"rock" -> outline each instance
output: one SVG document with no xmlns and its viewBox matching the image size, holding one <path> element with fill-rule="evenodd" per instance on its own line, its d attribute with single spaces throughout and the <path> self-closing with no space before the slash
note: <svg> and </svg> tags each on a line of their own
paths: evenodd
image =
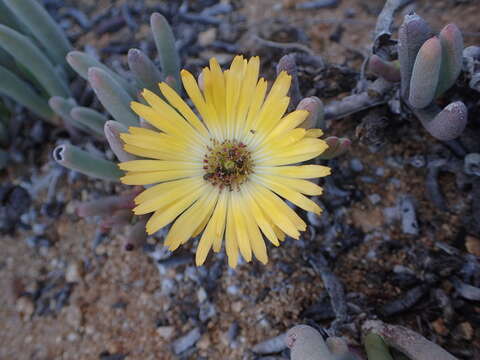
<svg viewBox="0 0 480 360">
<path fill-rule="evenodd" d="M 439 335 L 446 336 L 449 332 L 449 331 L 445 326 L 444 322 L 442 318 L 438 318 L 438 319 L 433 322 L 432 321 L 432 326 L 436 333 L 441 334 Z"/>
<path fill-rule="evenodd" d="M 217 29 L 213 27 L 209 29 L 198 34 L 198 41 L 199 45 L 203 46 L 207 46 L 212 44 L 215 40 L 217 35 Z"/>
<path fill-rule="evenodd" d="M 381 200 L 381 196 L 379 194 L 375 193 L 367 196 L 372 205 L 377 205 Z"/>
<path fill-rule="evenodd" d="M 472 326 L 469 322 L 464 322 L 459 324 L 457 329 L 458 333 L 462 336 L 463 339 L 468 340 L 472 340 L 474 335 L 474 330 Z"/>
<path fill-rule="evenodd" d="M 81 310 L 78 306 L 72 305 L 66 308 L 66 320 L 71 326 L 75 328 L 79 328 L 82 324 L 83 316 Z"/>
<path fill-rule="evenodd" d="M 355 225 L 358 225 L 365 232 L 369 232 L 379 228 L 383 225 L 383 216 L 382 212 L 380 208 L 377 207 L 371 210 L 361 209 L 354 208 L 351 212 Z"/>
<path fill-rule="evenodd" d="M 209 337 L 208 334 L 204 334 L 200 340 L 198 341 L 196 345 L 197 347 L 198 348 L 202 350 L 206 350 L 211 346 L 211 342 Z"/>
<path fill-rule="evenodd" d="M 65 278 L 67 282 L 76 283 L 80 282 L 82 280 L 83 272 L 83 263 L 80 261 L 72 261 L 68 266 L 65 274 Z"/>
<path fill-rule="evenodd" d="M 172 326 L 161 326 L 156 329 L 157 334 L 162 338 L 166 340 L 170 340 L 173 336 L 175 331 L 175 328 Z"/>
<path fill-rule="evenodd" d="M 197 290 L 197 294 L 198 302 L 201 303 L 205 302 L 207 299 L 207 294 L 204 288 L 202 287 L 201 287 Z"/>
<path fill-rule="evenodd" d="M 364 167 L 361 161 L 357 158 L 354 158 L 350 160 L 350 168 L 355 172 L 359 173 L 363 171 Z"/>
<path fill-rule="evenodd" d="M 179 338 L 173 342 L 173 350 L 176 355 L 178 355 L 182 353 L 191 347 L 195 345 L 196 342 L 200 339 L 201 335 L 200 328 L 196 327 L 183 336 Z"/>
<path fill-rule="evenodd" d="M 16 302 L 16 309 L 24 321 L 28 321 L 33 314 L 35 309 L 35 306 L 33 302 L 30 298 L 23 296 L 19 298 L 18 298 Z"/>
<path fill-rule="evenodd" d="M 477 238 L 470 235 L 467 235 L 465 239 L 465 246 L 468 252 L 474 255 L 479 256 L 480 256 L 480 239 Z"/>
</svg>

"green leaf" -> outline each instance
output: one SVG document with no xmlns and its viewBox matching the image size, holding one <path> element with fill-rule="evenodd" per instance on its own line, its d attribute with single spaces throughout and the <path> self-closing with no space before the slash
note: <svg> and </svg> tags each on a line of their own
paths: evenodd
<svg viewBox="0 0 480 360">
<path fill-rule="evenodd" d="M 59 64 L 66 65 L 65 55 L 71 50 L 72 46 L 61 28 L 55 22 L 45 9 L 40 5 L 38 1 L 32 0 L 4 0 L 8 7 L 29 30 L 30 32 L 38 41 L 42 45 L 49 56 L 55 63 Z"/>
<path fill-rule="evenodd" d="M 88 74 L 88 79 L 90 84 L 94 90 L 101 103 L 114 118 L 117 121 L 127 126 L 138 126 L 139 122 L 138 117 L 130 108 L 130 104 L 133 100 L 125 90 L 111 77 L 109 73 L 102 69 L 94 67 L 89 69 Z"/>
<path fill-rule="evenodd" d="M 164 16 L 158 13 L 153 13 L 150 20 L 151 24 L 151 28 L 158 53 L 160 60 L 163 77 L 166 78 L 170 76 L 174 78 L 175 82 L 174 87 L 179 93 L 181 89 L 180 74 L 180 58 L 175 46 L 175 39 L 171 28 Z"/>
<path fill-rule="evenodd" d="M 19 78 L 13 73 L 6 69 L 0 66 L 0 93 L 13 99 L 13 100 L 26 107 L 31 111 L 44 119 L 58 126 L 58 123 L 55 119 L 52 111 L 48 105 L 47 101 L 36 93 L 29 84 Z"/>
<path fill-rule="evenodd" d="M 36 78 L 45 89 L 49 95 L 56 96 L 69 97 L 69 92 L 68 86 L 57 74 L 54 68 L 48 59 L 34 44 L 29 38 L 3 25 L 0 25 L 0 46 L 2 47 L 21 64 L 27 68 Z"/>
<path fill-rule="evenodd" d="M 116 164 L 110 161 L 94 156 L 87 152 L 75 146 L 69 144 L 65 144 L 56 147 L 53 151 L 53 157 L 56 162 L 72 170 L 77 171 L 91 177 L 107 180 L 118 181 L 123 174 Z"/>
</svg>

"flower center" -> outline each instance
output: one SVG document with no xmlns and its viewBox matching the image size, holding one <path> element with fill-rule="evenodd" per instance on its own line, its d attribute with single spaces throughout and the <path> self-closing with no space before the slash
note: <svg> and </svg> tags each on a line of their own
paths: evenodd
<svg viewBox="0 0 480 360">
<path fill-rule="evenodd" d="M 226 140 L 220 143 L 216 140 L 212 140 L 212 145 L 207 147 L 208 151 L 204 159 L 204 167 L 205 172 L 204 179 L 216 186 L 218 186 L 222 189 L 227 187 L 231 192 L 234 188 L 238 190 L 240 185 L 248 179 L 248 175 L 253 172 L 253 163 L 251 154 L 242 142 Z"/>
</svg>

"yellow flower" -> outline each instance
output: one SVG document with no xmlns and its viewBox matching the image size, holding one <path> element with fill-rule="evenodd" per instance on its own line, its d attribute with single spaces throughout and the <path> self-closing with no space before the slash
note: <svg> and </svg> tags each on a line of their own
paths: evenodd
<svg viewBox="0 0 480 360">
<path fill-rule="evenodd" d="M 239 251 L 246 261 L 251 261 L 252 254 L 264 264 L 269 260 L 263 236 L 276 246 L 288 236 L 298 239 L 306 224 L 281 198 L 285 199 L 301 208 L 318 214 L 322 211 L 317 204 L 303 195 L 320 195 L 323 189 L 307 179 L 326 176 L 331 172 L 328 167 L 317 165 L 291 165 L 316 157 L 327 148 L 327 143 L 317 138 L 323 134 L 319 129 L 306 130 L 298 127 L 309 116 L 306 110 L 298 110 L 285 115 L 289 101 L 288 92 L 292 78 L 285 72 L 280 73 L 267 96 L 267 83 L 263 78 L 259 78 L 259 57 L 254 57 L 247 61 L 241 56 L 236 56 L 228 70 L 223 72 L 215 59 L 202 71 L 203 83 L 201 89 L 192 75 L 184 69 L 181 74 L 183 85 L 198 112 L 198 117 L 175 91 L 165 83 L 158 84 L 165 100 L 145 89 L 142 95 L 148 105 L 132 102 L 132 110 L 157 129 L 130 127 L 129 132 L 121 135 L 127 152 L 147 159 L 124 162 L 118 166 L 127 173 L 121 180 L 124 184 L 135 185 L 155 184 L 136 197 L 134 213 L 139 215 L 153 212 L 145 227 L 150 235 L 174 221 L 164 242 L 172 251 L 191 238 L 201 234 L 196 254 L 196 265 L 203 264 L 210 249 L 219 252 L 224 238 L 229 265 L 234 268 L 237 264 Z"/>
</svg>

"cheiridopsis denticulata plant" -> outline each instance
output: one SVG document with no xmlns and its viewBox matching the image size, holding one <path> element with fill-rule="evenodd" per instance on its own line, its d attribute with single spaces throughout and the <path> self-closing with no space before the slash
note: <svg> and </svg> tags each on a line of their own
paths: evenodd
<svg viewBox="0 0 480 360">
<path fill-rule="evenodd" d="M 461 135 L 467 123 L 467 108 L 463 102 L 459 101 L 452 102 L 442 110 L 436 105 L 435 101 L 454 85 L 462 69 L 463 63 L 463 38 L 461 32 L 455 24 L 449 24 L 442 29 L 438 36 L 434 35 L 426 21 L 416 14 L 412 13 L 406 16 L 399 30 L 398 38 L 398 54 L 399 68 L 394 64 L 383 59 L 378 55 L 373 55 L 370 59 L 369 67 L 373 73 L 391 82 L 400 82 L 402 98 L 415 114 L 429 133 L 439 140 L 446 141 L 454 139 Z"/>
</svg>

